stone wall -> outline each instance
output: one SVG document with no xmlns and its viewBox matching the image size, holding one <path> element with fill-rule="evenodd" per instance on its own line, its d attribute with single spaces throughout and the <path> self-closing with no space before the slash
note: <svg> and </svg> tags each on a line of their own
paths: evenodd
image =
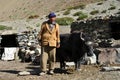
<svg viewBox="0 0 120 80">
<path fill-rule="evenodd" d="M 105 41 L 109 42 L 109 39 L 113 38 L 112 34 L 115 32 L 112 32 L 111 23 L 115 24 L 113 23 L 119 23 L 120 25 L 120 16 L 108 16 L 103 18 L 101 17 L 97 17 L 92 19 L 88 19 L 86 20 L 73 22 L 71 26 L 71 33 L 75 31 L 83 31 L 85 35 L 86 35 L 91 38 L 91 40 L 96 42 L 96 41 L 100 42 L 98 41 L 102 42 L 100 41 Z M 105 44 L 108 45 L 104 47 L 108 47 L 112 44 Z M 104 46 L 104 43 L 103 44 Z"/>
<path fill-rule="evenodd" d="M 77 22 L 77 21 L 72 23 L 71 28 L 71 32 L 78 30 L 82 30 L 81 29 L 86 33 L 90 35 L 94 34 L 96 32 L 101 35 L 98 35 L 103 38 L 110 38 L 111 36 L 111 30 L 110 23 L 115 22 L 119 22 L 120 24 L 120 16 L 114 17 L 116 16 L 112 16 L 108 17 L 110 16 L 104 18 L 100 17 L 94 18 L 95 19 L 90 19 L 82 21 Z"/>
</svg>

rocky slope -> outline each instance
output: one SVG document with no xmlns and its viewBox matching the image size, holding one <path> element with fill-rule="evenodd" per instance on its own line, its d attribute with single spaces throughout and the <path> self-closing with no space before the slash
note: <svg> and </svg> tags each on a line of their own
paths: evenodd
<svg viewBox="0 0 120 80">
<path fill-rule="evenodd" d="M 42 15 L 47 14 L 51 11 L 60 11 L 64 9 L 68 8 L 72 6 L 76 6 L 80 4 L 81 3 L 86 4 L 98 1 L 102 1 L 100 0 L 0 0 L 0 19 L 1 21 L 10 20 L 21 19 L 26 18 L 32 15 L 37 15 L 41 17 Z"/>
<path fill-rule="evenodd" d="M 102 1 L 86 5 L 84 9 L 80 9 L 78 6 L 78 9 L 70 9 L 70 10 L 69 14 L 65 15 L 64 14 L 67 9 L 57 12 L 56 11 L 57 17 L 61 18 L 62 17 L 72 17 L 74 20 L 75 21 L 77 20 L 78 16 L 73 16 L 76 12 L 80 12 L 80 11 L 88 15 L 87 19 L 88 17 L 88 19 L 91 18 L 103 16 L 104 17 L 110 15 L 115 15 L 115 14 L 120 12 L 120 5 L 119 7 L 120 1 L 116 0 L 104 0 L 106 1 Z M 13 30 L 17 30 L 17 32 L 20 32 L 24 30 L 28 30 L 35 29 L 40 30 L 40 29 L 39 25 L 40 26 L 42 22 L 46 20 L 46 14 L 44 14 L 44 15 L 41 15 L 43 16 L 36 19 L 28 19 L 26 16 L 26 18 L 24 17 L 25 15 L 20 18 L 24 18 L 24 19 L 19 20 L 17 17 L 17 20 L 9 21 L 5 21 L 0 22 L 0 25 L 4 25 L 10 27 L 12 27 Z M 64 33 L 69 33 L 70 31 L 70 24 L 69 26 L 65 27 L 67 26 L 63 26 L 59 27 L 62 29 L 60 29 L 61 31 L 59 32 Z M 99 11 L 99 12 L 93 15 L 89 14 L 93 11 L 95 11 L 95 10 Z M 77 1 L 81 1 L 79 0 L 70 0 L 70 2 L 73 1 L 73 2 Z M 5 18 L 8 20 L 7 17 L 8 16 L 3 16 L 4 18 L 1 19 L 5 19 Z M 17 15 L 20 14 L 22 15 L 21 13 L 17 13 L 19 14 L 14 13 L 15 14 Z M 110 7 L 115 8 L 110 10 L 109 8 L 112 8 Z M 42 8 L 39 9 L 34 11 L 36 11 L 40 12 L 38 11 Z M 29 0 L 30 3 L 33 0 Z M 64 4 L 70 3 L 69 2 L 68 0 L 67 3 Z M 0 1 L 1 5 L 2 3 L 2 1 Z M 2 10 L 0 13 L 1 15 Z M 44 2 L 45 1 L 41 2 L 44 3 Z M 23 0 L 19 0 L 22 1 L 23 1 Z M 46 10 L 45 12 L 47 13 Z M 8 0 L 4 0 L 6 1 Z M 36 1 L 38 0 L 34 0 Z M 54 0 L 50 0 L 52 1 Z M 89 0 L 91 1 L 93 0 Z M 20 11 L 19 9 L 18 11 Z M 32 9 L 31 11 L 33 11 Z M 4 15 L 6 15 L 5 13 Z M 20 17 L 20 15 L 18 16 Z M 26 1 L 28 0 L 25 0 Z M 57 11 L 57 8 L 56 9 Z M 43 13 L 41 12 L 43 14 L 44 12 Z M 102 13 L 103 12 L 105 13 Z"/>
</svg>

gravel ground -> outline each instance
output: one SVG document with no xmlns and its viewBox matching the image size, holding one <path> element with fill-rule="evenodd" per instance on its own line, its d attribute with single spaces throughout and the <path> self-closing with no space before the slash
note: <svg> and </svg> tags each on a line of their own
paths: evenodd
<svg viewBox="0 0 120 80">
<path fill-rule="evenodd" d="M 54 73 L 54 75 L 47 75 L 49 74 L 42 76 L 40 76 L 38 75 L 40 71 L 39 72 L 39 68 L 40 70 L 39 65 L 33 65 L 30 63 L 22 63 L 18 61 L 17 62 L 15 61 L 0 61 L 0 80 L 119 80 L 120 76 L 120 71 L 116 71 L 106 72 L 100 71 L 101 68 L 99 66 L 95 65 L 82 65 L 81 69 L 83 70 L 79 72 L 71 70 L 68 71 L 72 73 L 69 74 L 65 71 L 60 70 L 59 67 L 59 63 L 56 63 L 55 75 Z M 29 71 L 33 74 L 29 75 L 23 76 L 18 76 L 18 73 L 21 71 Z"/>
</svg>

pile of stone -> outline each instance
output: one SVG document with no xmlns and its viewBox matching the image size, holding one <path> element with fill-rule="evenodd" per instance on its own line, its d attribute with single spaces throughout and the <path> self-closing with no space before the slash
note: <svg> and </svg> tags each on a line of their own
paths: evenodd
<svg viewBox="0 0 120 80">
<path fill-rule="evenodd" d="M 20 51 L 20 57 L 21 55 L 22 62 L 31 62 L 29 61 L 35 62 L 36 59 L 39 55 L 40 57 L 41 51 L 41 46 L 39 45 L 39 41 L 37 40 L 37 36 L 38 32 L 35 30 L 31 31 L 28 31 L 21 34 L 20 35 L 19 33 L 17 38 L 19 45 L 20 49 L 19 53 Z"/>
</svg>

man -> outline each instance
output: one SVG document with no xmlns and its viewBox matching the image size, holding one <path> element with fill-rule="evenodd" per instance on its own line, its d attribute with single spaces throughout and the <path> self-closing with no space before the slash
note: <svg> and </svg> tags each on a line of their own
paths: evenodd
<svg viewBox="0 0 120 80">
<path fill-rule="evenodd" d="M 59 30 L 59 26 L 56 22 L 56 17 L 55 12 L 54 14 L 53 12 L 48 15 L 49 20 L 44 22 L 43 23 L 41 27 L 41 31 L 39 33 L 38 37 L 41 43 L 42 48 L 41 51 L 41 65 L 40 63 L 41 67 L 41 71 L 40 75 L 43 75 L 47 73 L 47 60 L 49 63 L 49 74 L 54 74 L 54 69 L 56 57 L 56 48 L 59 48 L 60 46 L 60 39 Z"/>
</svg>

